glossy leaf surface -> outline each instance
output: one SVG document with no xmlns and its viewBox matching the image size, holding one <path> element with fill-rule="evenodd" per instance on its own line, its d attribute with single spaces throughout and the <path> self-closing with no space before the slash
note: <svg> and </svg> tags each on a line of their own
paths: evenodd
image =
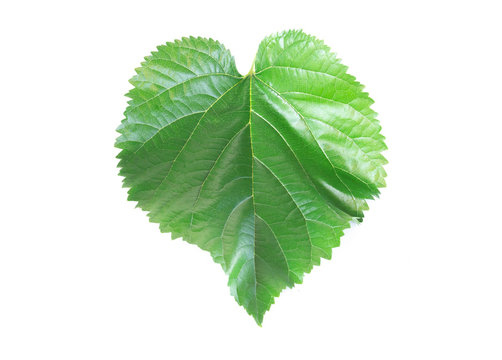
<svg viewBox="0 0 502 360">
<path fill-rule="evenodd" d="M 333 246 L 337 247 L 344 230 L 355 219 L 360 219 L 367 208 L 366 200 L 379 195 L 378 188 L 385 185 L 383 165 L 387 162 L 380 152 L 386 148 L 375 113 L 370 108 L 372 101 L 327 46 L 320 41 L 300 31 L 289 31 L 267 37 L 260 44 L 252 70 L 245 77 L 238 73 L 232 56 L 219 42 L 208 39 L 190 37 L 160 46 L 141 66 L 131 81 L 134 87 L 128 95 L 131 99 L 120 128 L 116 146 L 120 148 L 120 172 L 129 191 L 129 200 L 137 201 L 140 208 L 147 211 L 151 221 L 160 224 L 160 229 L 208 251 L 228 275 L 231 292 L 236 299 L 258 323 L 282 290 L 302 281 L 304 274 L 320 263 L 320 257 L 330 259 Z"/>
</svg>

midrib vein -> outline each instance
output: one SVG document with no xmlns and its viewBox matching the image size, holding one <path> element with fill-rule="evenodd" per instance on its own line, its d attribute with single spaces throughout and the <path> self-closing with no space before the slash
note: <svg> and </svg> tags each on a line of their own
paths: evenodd
<svg viewBox="0 0 502 360">
<path fill-rule="evenodd" d="M 250 131 L 251 163 L 251 195 L 253 207 L 253 223 L 254 221 L 253 229 L 254 233 L 253 240 L 253 254 L 254 272 L 253 270 L 255 281 L 254 280 L 255 301 L 255 313 L 257 318 L 258 316 L 257 294 L 256 257 L 256 207 L 254 193 L 254 156 L 253 139 L 252 114 L 252 83 L 253 75 L 251 71 L 249 75 L 250 80 L 249 89 L 249 123 L 248 121 Z"/>
</svg>

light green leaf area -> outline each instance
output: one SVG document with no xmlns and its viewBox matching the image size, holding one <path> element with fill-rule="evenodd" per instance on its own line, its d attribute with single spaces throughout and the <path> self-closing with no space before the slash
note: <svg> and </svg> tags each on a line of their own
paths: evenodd
<svg viewBox="0 0 502 360">
<path fill-rule="evenodd" d="M 134 87 L 127 95 L 131 99 L 120 128 L 116 146 L 121 149 L 119 167 L 131 200 L 148 213 L 150 220 L 160 224 L 160 229 L 208 251 L 228 275 L 231 294 L 260 325 L 265 313 L 283 289 L 302 282 L 303 275 L 320 263 L 320 258 L 331 258 L 332 248 L 338 246 L 344 230 L 368 208 L 366 200 L 374 198 L 385 184 L 384 158 L 380 152 L 386 149 L 375 112 L 369 108 L 373 102 L 362 87 L 323 42 L 300 31 L 288 31 L 267 37 L 260 44 L 252 70 L 244 77 L 237 71 L 233 56 L 218 41 L 190 37 L 160 46 L 144 62 L 130 82 Z"/>
</svg>

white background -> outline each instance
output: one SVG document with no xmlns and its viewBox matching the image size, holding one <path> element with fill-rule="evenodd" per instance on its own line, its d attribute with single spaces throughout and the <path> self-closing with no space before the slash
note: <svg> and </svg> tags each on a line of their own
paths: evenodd
<svg viewBox="0 0 502 360">
<path fill-rule="evenodd" d="M 502 92 L 501 13 L 496 1 L 392 1 L 228 1 L 86 2 L 7 1 L 0 4 L 0 162 L 1 219 L 0 234 L 0 359 L 342 359 L 502 359 L 502 295 L 501 174 Z M 304 284 L 283 293 L 267 315 L 260 329 L 229 294 L 224 273 L 205 252 L 180 240 L 173 241 L 127 199 L 116 169 L 115 129 L 123 118 L 132 71 L 155 46 L 189 34 L 217 38 L 233 51 L 240 72 L 247 73 L 260 40 L 269 33 L 297 27 L 322 39 L 335 50 L 373 97 L 388 145 L 388 186 L 372 204 L 363 224 L 347 232 L 331 261 L 325 261 L 305 278 Z"/>
</svg>

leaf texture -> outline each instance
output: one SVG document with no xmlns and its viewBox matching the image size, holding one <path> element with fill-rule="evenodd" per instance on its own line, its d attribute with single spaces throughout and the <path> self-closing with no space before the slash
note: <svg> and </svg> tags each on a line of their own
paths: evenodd
<svg viewBox="0 0 502 360">
<path fill-rule="evenodd" d="M 324 258 L 330 259 L 333 247 L 338 246 L 344 229 L 355 219 L 361 219 L 367 207 L 366 200 L 374 198 L 385 184 L 384 157 L 380 154 L 386 147 L 375 112 L 369 108 L 373 102 L 347 69 L 323 42 L 301 31 L 287 31 L 267 37 L 260 43 L 252 71 L 245 76 L 239 75 L 232 55 L 220 43 L 210 39 L 190 37 L 160 46 L 145 61 L 131 80 L 133 88 L 127 95 L 130 99 L 124 119 L 118 129 L 119 167 L 131 200 L 148 213 L 151 222 L 160 223 L 160 229 L 208 251 L 228 275 L 231 292 L 240 305 L 261 324 L 265 313 L 283 289 L 302 282 L 302 277 Z"/>
</svg>

